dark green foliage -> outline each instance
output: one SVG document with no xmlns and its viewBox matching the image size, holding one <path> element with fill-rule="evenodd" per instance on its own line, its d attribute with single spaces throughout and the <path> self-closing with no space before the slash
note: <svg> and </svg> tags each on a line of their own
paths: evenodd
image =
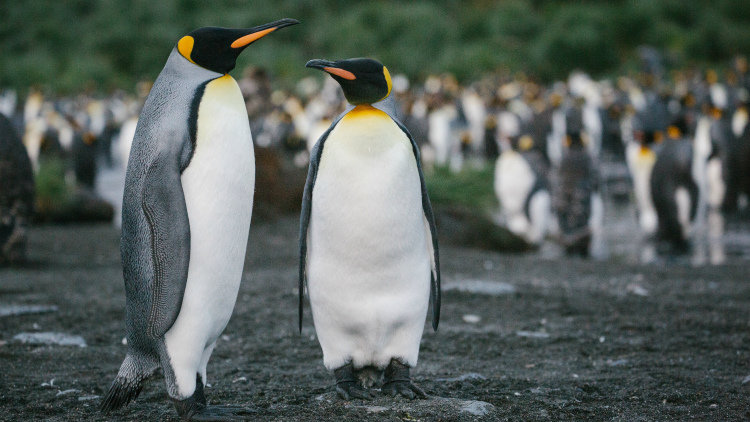
<svg viewBox="0 0 750 422">
<path fill-rule="evenodd" d="M 248 27 L 286 17 L 298 18 L 302 24 L 266 38 L 239 57 L 238 70 L 251 63 L 268 67 L 279 83 L 290 85 L 306 74 L 304 63 L 313 56 L 334 59 L 362 56 L 378 58 L 392 70 L 417 78 L 434 73 L 453 72 L 464 82 L 499 68 L 535 74 L 545 80 L 560 77 L 578 67 L 600 76 L 623 70 L 623 63 L 634 63 L 636 47 L 646 43 L 665 50 L 680 61 L 677 65 L 698 64 L 729 60 L 735 53 L 750 54 L 750 2 L 743 0 L 691 1 L 678 0 L 560 1 L 538 0 L 469 0 L 352 2 L 340 0 L 283 0 L 272 2 L 169 0 L 154 1 L 80 0 L 65 1 L 31 0 L 0 2 L 0 55 L 0 86 L 23 88 L 34 85 L 65 92 L 89 88 L 106 91 L 117 86 L 131 90 L 139 79 L 153 79 L 161 69 L 171 48 L 182 35 L 200 26 Z"/>
<path fill-rule="evenodd" d="M 497 201 L 493 189 L 494 165 L 486 165 L 478 169 L 466 167 L 461 171 L 455 174 L 445 167 L 437 167 L 431 171 L 426 171 L 425 178 L 428 191 L 432 202 L 437 205 L 451 205 L 464 206 L 476 210 L 492 211 L 497 207 Z"/>
</svg>

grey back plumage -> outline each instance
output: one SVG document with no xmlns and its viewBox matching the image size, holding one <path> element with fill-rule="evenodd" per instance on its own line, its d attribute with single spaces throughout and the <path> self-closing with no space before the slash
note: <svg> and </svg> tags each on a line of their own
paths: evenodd
<svg viewBox="0 0 750 422">
<path fill-rule="evenodd" d="M 174 49 L 170 55 L 164 68 L 156 80 L 140 115 L 128 164 L 123 204 L 121 250 L 127 299 L 127 331 L 130 347 L 153 354 L 154 340 L 159 338 L 171 327 L 179 311 L 186 281 L 190 249 L 190 232 L 187 212 L 179 175 L 187 167 L 194 148 L 194 134 L 199 100 L 206 83 L 222 75 L 191 64 Z"/>
</svg>

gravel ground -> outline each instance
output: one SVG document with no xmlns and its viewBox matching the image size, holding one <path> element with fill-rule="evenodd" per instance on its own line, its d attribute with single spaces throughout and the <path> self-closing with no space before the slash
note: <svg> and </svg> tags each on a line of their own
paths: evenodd
<svg viewBox="0 0 750 422">
<path fill-rule="evenodd" d="M 413 401 L 380 397 L 372 402 L 338 400 L 333 392 L 332 378 L 323 366 L 308 306 L 302 336 L 296 330 L 296 218 L 285 218 L 252 226 L 242 286 L 233 316 L 209 363 L 209 402 L 253 406 L 257 411 L 257 420 L 304 421 L 351 420 L 365 421 L 542 420 L 738 420 L 750 417 L 748 398 L 750 383 L 742 384 L 750 372 L 750 278 L 746 260 L 733 256 L 722 266 L 693 267 L 673 262 L 639 266 L 616 258 L 606 261 L 542 258 L 538 255 L 508 255 L 444 245 L 441 252 L 445 289 L 441 325 L 435 334 L 426 323 L 419 364 L 413 373 L 415 381 L 429 393 L 429 400 Z M 0 420 L 109 420 L 116 421 L 177 420 L 160 375 L 153 377 L 135 404 L 105 417 L 96 411 L 124 356 L 124 300 L 117 230 L 109 225 L 86 226 L 44 226 L 31 229 L 29 265 L 0 271 Z M 61 333 L 70 345 L 29 344 L 42 333 Z M 35 305 L 28 314 L 16 315 L 25 308 L 9 305 Z"/>
</svg>

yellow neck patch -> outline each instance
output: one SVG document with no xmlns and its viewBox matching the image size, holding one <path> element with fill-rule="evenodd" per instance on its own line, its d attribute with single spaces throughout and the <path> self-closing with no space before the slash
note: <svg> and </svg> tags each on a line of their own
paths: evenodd
<svg viewBox="0 0 750 422">
<path fill-rule="evenodd" d="M 367 117 L 389 117 L 386 113 L 370 105 L 366 104 L 360 104 L 350 111 L 345 115 L 344 119 L 360 118 Z"/>
<path fill-rule="evenodd" d="M 191 57 L 192 50 L 194 46 L 195 41 L 192 36 L 183 36 L 178 42 L 177 47 L 180 54 L 184 57 L 191 62 L 195 64 Z"/>
</svg>

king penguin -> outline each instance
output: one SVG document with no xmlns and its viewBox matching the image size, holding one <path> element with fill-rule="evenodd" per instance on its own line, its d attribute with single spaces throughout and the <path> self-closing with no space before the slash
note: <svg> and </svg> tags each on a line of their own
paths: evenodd
<svg viewBox="0 0 750 422">
<path fill-rule="evenodd" d="M 354 106 L 334 121 L 313 147 L 303 198 L 300 229 L 299 322 L 301 331 L 304 283 L 307 283 L 314 324 L 322 350 L 325 368 L 334 372 L 337 393 L 345 400 L 353 398 L 372 399 L 370 388 L 384 374 L 381 391 L 387 395 L 426 398 L 425 393 L 411 381 L 410 371 L 416 364 L 426 315 L 431 301 L 433 329 L 437 330 L 440 307 L 440 277 L 437 239 L 433 213 L 426 189 L 417 145 L 405 127 L 388 113 L 371 105 L 389 96 L 392 85 L 388 69 L 374 59 L 357 58 L 338 61 L 311 60 L 305 66 L 326 71 L 339 83 L 348 102 Z"/>
<path fill-rule="evenodd" d="M 290 18 L 248 29 L 200 28 L 181 38 L 171 53 L 164 68 L 157 78 L 144 105 L 136 129 L 128 164 L 123 202 L 121 248 L 126 297 L 127 354 L 101 406 L 103 413 L 117 409 L 138 397 L 145 379 L 161 366 L 164 374 L 168 393 L 180 417 L 187 420 L 226 420 L 246 411 L 236 407 L 208 407 L 204 393 L 207 362 L 232 313 L 241 279 L 252 211 L 255 171 L 252 138 L 244 102 L 237 83 L 228 73 L 234 68 L 237 57 L 249 44 L 278 29 L 298 23 Z"/>
</svg>

